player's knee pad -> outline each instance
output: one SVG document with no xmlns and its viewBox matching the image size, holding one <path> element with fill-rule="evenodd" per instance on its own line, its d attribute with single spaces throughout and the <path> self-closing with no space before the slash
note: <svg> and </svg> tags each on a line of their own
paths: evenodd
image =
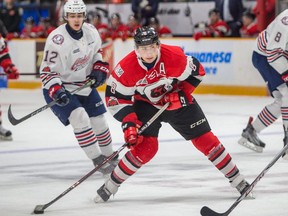
<svg viewBox="0 0 288 216">
<path fill-rule="evenodd" d="M 72 111 L 69 117 L 69 121 L 72 126 L 74 130 L 74 132 L 77 132 L 85 130 L 89 128 L 91 128 L 90 120 L 88 115 L 84 108 L 83 107 L 79 107 Z"/>
<path fill-rule="evenodd" d="M 94 117 L 90 117 L 91 125 L 93 129 L 96 134 L 100 134 L 107 130 L 108 128 L 108 124 L 104 115 L 105 114 L 101 114 L 101 115 Z"/>
<path fill-rule="evenodd" d="M 134 147 L 131 151 L 132 155 L 142 164 L 146 164 L 148 162 L 154 157 L 158 150 L 158 138 L 156 137 L 144 137 L 143 140 L 143 142 Z"/>
<path fill-rule="evenodd" d="M 200 151 L 206 156 L 208 155 L 211 150 L 220 144 L 220 142 L 218 138 L 210 131 L 198 137 L 191 140 L 195 147 Z"/>
</svg>

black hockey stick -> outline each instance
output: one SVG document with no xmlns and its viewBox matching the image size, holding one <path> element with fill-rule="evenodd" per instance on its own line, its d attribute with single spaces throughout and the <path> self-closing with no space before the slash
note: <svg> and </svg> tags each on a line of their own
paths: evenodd
<svg viewBox="0 0 288 216">
<path fill-rule="evenodd" d="M 277 161 L 288 149 L 288 145 L 285 145 L 283 148 L 273 159 L 263 170 L 256 178 L 246 190 L 230 207 L 226 212 L 222 213 L 218 213 L 206 206 L 202 207 L 201 211 L 200 212 L 202 216 L 228 216 L 241 201 L 249 194 L 260 180 L 266 173 Z"/>
<path fill-rule="evenodd" d="M 16 125 L 26 120 L 43 111 L 53 106 L 58 102 L 56 101 L 52 101 L 44 106 L 43 106 L 21 118 L 20 119 L 16 119 L 13 115 L 11 109 L 11 104 L 9 105 L 8 114 L 8 118 L 12 125 Z M 90 86 L 94 83 L 94 80 L 90 80 L 82 86 L 72 91 L 71 94 L 75 94 L 75 93 L 80 91 Z"/>
<path fill-rule="evenodd" d="M 40 73 L 21 73 L 19 74 L 20 76 L 25 75 L 32 75 L 30 76 L 36 75 L 34 76 L 39 75 L 40 77 Z M 9 76 L 9 74 L 4 73 L 0 73 L 0 76 Z"/>
<path fill-rule="evenodd" d="M 71 191 L 79 185 L 93 174 L 103 166 L 110 161 L 124 149 L 127 145 L 127 143 L 125 143 L 117 150 L 107 158 L 99 165 L 97 166 L 92 170 L 76 182 L 67 189 L 66 190 L 51 201 L 43 205 L 37 205 L 34 209 L 33 213 L 36 214 L 43 214 L 45 209 L 47 208 L 61 198 Z M 169 105 L 171 103 L 166 103 L 154 116 L 139 129 L 138 134 L 140 134 L 150 126 L 166 109 Z"/>
</svg>

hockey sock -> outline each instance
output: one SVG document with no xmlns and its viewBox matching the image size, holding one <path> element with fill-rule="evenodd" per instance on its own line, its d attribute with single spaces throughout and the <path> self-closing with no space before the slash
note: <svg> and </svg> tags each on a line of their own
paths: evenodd
<svg viewBox="0 0 288 216">
<path fill-rule="evenodd" d="M 226 150 L 224 146 L 221 143 L 216 147 L 207 155 L 208 159 L 212 162 L 217 169 L 224 174 L 226 178 L 228 178 L 231 183 L 239 174 L 239 171 L 237 167 L 232 160 L 231 156 L 230 155 Z"/>
<path fill-rule="evenodd" d="M 98 116 L 90 118 L 92 128 L 96 135 L 100 149 L 103 155 L 108 156 L 109 156 L 113 153 L 112 140 L 110 131 L 106 120 L 104 115 L 103 114 Z"/>
<path fill-rule="evenodd" d="M 99 146 L 103 155 L 108 156 L 110 156 L 113 152 L 112 144 L 112 140 L 111 135 L 109 129 L 108 129 L 102 133 L 98 134 L 96 134 L 98 141 Z"/>
<path fill-rule="evenodd" d="M 100 151 L 99 147 L 97 143 L 97 138 L 92 128 L 85 129 L 87 130 L 76 132 L 74 131 L 75 136 L 80 146 L 91 160 L 98 157 L 101 154 Z"/>
<path fill-rule="evenodd" d="M 141 168 L 142 164 L 134 157 L 130 151 L 128 151 L 125 155 L 120 161 L 116 168 L 114 170 L 111 175 L 111 179 L 116 185 L 120 185 L 122 183 L 131 176 L 139 169 Z"/>
<path fill-rule="evenodd" d="M 273 104 L 266 106 L 258 115 L 257 117 L 252 124 L 253 127 L 256 131 L 258 133 L 275 122 L 281 114 L 280 111 L 280 107 L 277 107 L 275 110 L 273 106 L 272 106 Z"/>
</svg>

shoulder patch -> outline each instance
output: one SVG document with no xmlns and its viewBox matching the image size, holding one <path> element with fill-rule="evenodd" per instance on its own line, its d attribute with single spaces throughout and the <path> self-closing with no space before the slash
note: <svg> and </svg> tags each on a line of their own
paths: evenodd
<svg viewBox="0 0 288 216">
<path fill-rule="evenodd" d="M 120 65 L 118 64 L 115 69 L 115 73 L 119 78 L 124 72 Z"/>
<path fill-rule="evenodd" d="M 281 21 L 284 25 L 288 25 L 288 16 L 286 16 L 282 18 Z"/>
<path fill-rule="evenodd" d="M 52 40 L 54 43 L 59 45 L 63 43 L 64 42 L 64 38 L 63 35 L 59 34 L 55 34 L 57 35 L 53 36 Z"/>
</svg>

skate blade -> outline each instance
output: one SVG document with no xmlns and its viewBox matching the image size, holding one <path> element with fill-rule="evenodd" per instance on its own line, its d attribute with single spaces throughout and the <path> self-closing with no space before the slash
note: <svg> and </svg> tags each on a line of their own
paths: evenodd
<svg viewBox="0 0 288 216">
<path fill-rule="evenodd" d="M 288 152 L 287 152 L 283 154 L 282 157 L 284 160 L 288 160 Z"/>
<path fill-rule="evenodd" d="M 1 135 L 0 136 L 0 140 L 7 141 L 12 141 L 12 139 L 13 141 L 12 136 L 7 136 L 9 137 Z"/>
<path fill-rule="evenodd" d="M 258 153 L 262 153 L 263 151 L 263 147 L 261 147 L 257 146 L 250 142 L 245 138 L 242 137 L 238 142 L 238 144 L 239 144 L 245 147 Z"/>
<path fill-rule="evenodd" d="M 92 200 L 96 203 L 104 203 L 105 201 L 98 195 Z"/>
</svg>

